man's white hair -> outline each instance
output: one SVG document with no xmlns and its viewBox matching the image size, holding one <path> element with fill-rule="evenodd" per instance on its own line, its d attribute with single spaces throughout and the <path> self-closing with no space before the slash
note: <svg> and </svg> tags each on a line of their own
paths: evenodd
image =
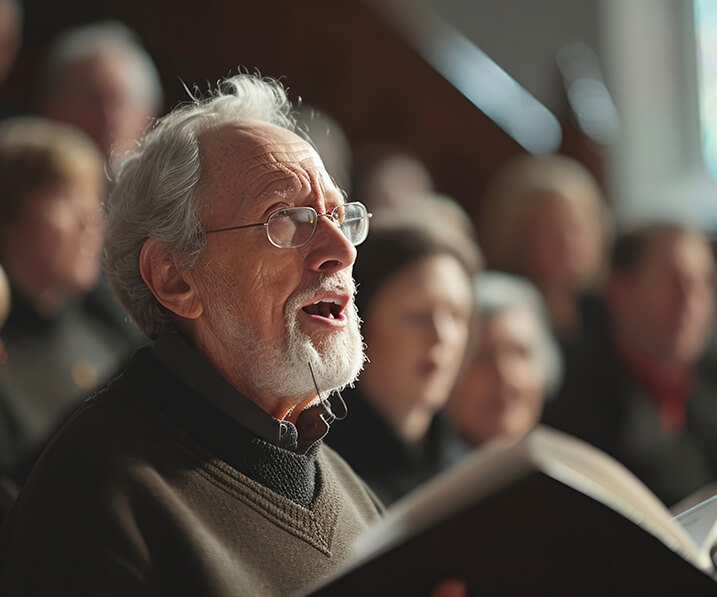
<svg viewBox="0 0 717 597">
<path fill-rule="evenodd" d="M 193 267 L 205 244 L 205 235 L 200 223 L 196 189 L 202 172 L 198 138 L 203 131 L 230 122 L 251 120 L 273 124 L 299 134 L 290 102 L 282 85 L 274 80 L 246 74 L 239 74 L 219 82 L 215 91 L 210 91 L 206 98 L 195 98 L 157 121 L 138 143 L 137 148 L 126 155 L 116 174 L 114 188 L 107 206 L 107 229 L 105 247 L 105 266 L 109 282 L 130 316 L 149 338 L 156 338 L 164 328 L 171 327 L 171 314 L 154 297 L 142 279 L 139 269 L 139 254 L 144 243 L 151 237 L 156 238 L 183 256 L 185 269 Z"/>
</svg>

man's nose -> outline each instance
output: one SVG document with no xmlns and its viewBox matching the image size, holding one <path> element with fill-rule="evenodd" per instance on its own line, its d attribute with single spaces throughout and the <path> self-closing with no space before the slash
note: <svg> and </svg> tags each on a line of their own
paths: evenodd
<svg viewBox="0 0 717 597">
<path fill-rule="evenodd" d="M 330 274 L 344 269 L 351 266 L 355 261 L 357 253 L 356 248 L 347 238 L 330 217 L 319 217 L 316 230 L 313 238 L 306 246 L 307 252 L 306 261 L 308 269 L 324 274 Z"/>
</svg>

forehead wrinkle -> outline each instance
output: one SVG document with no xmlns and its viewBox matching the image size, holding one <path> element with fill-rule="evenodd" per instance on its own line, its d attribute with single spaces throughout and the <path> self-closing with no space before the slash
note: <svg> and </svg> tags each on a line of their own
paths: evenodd
<svg viewBox="0 0 717 597">
<path fill-rule="evenodd" d="M 279 162 L 269 164 L 258 164 L 250 169 L 252 170 L 261 169 L 265 170 L 245 185 L 241 193 L 240 207 L 250 198 L 261 198 L 270 195 L 281 195 L 282 191 L 287 192 L 299 192 L 305 185 L 303 177 L 283 163 Z M 287 182 L 282 190 L 277 189 L 272 193 L 266 191 L 270 186 L 282 183 Z"/>
<path fill-rule="evenodd" d="M 273 152 L 268 152 L 274 159 L 269 163 L 264 162 L 254 164 L 245 172 L 249 173 L 254 170 L 261 169 L 266 170 L 255 177 L 242 193 L 242 202 L 251 197 L 258 198 L 274 195 L 282 195 L 282 191 L 300 193 L 305 189 L 315 187 L 322 196 L 327 194 L 326 176 L 321 163 L 316 161 L 313 155 L 309 155 L 300 160 L 290 160 L 278 159 Z M 343 196 L 335 185 L 330 184 L 327 192 L 340 198 Z M 279 184 L 286 181 L 285 187 L 272 192 L 267 191 L 268 187 Z"/>
<path fill-rule="evenodd" d="M 248 203 L 262 197 L 292 193 L 301 193 L 315 183 L 319 192 L 324 193 L 326 185 L 322 162 L 311 145 L 306 141 L 284 130 L 250 124 L 246 126 L 233 126 L 220 131 L 218 143 L 212 142 L 211 156 L 215 164 L 213 182 L 220 187 L 232 187 L 236 202 L 230 211 L 237 216 L 246 209 Z M 271 193 L 271 184 L 277 185 L 277 193 Z"/>
</svg>

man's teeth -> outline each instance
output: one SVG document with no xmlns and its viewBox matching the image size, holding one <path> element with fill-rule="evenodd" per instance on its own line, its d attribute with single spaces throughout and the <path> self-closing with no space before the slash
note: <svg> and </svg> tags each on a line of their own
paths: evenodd
<svg viewBox="0 0 717 597">
<path fill-rule="evenodd" d="M 303 308 L 308 313 L 314 315 L 318 315 L 325 318 L 334 319 L 339 315 L 341 308 L 340 300 L 331 298 L 324 301 L 319 301 Z"/>
</svg>

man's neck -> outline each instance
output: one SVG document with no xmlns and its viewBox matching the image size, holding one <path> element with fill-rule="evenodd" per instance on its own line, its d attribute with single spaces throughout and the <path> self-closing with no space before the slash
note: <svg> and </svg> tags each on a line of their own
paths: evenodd
<svg viewBox="0 0 717 597">
<path fill-rule="evenodd" d="M 280 417 L 275 415 L 230 383 L 205 356 L 201 354 L 182 333 L 164 332 L 155 341 L 152 352 L 155 357 L 198 396 L 257 437 L 283 448 L 303 453 L 324 436 L 334 418 L 343 418 L 346 409 L 335 403 L 336 412 L 318 403 L 316 408 L 306 408 L 310 402 L 319 402 L 315 399 L 297 402 L 291 412 Z"/>
<path fill-rule="evenodd" d="M 219 339 L 214 336 L 199 336 L 186 329 L 182 333 L 194 347 L 228 383 L 267 413 L 279 420 L 285 420 L 295 423 L 302 411 L 318 399 L 316 394 L 305 396 L 277 396 L 265 390 L 260 390 L 251 386 L 241 372 L 245 370 L 252 365 L 241 361 L 238 356 L 239 351 L 231 350 Z"/>
</svg>

